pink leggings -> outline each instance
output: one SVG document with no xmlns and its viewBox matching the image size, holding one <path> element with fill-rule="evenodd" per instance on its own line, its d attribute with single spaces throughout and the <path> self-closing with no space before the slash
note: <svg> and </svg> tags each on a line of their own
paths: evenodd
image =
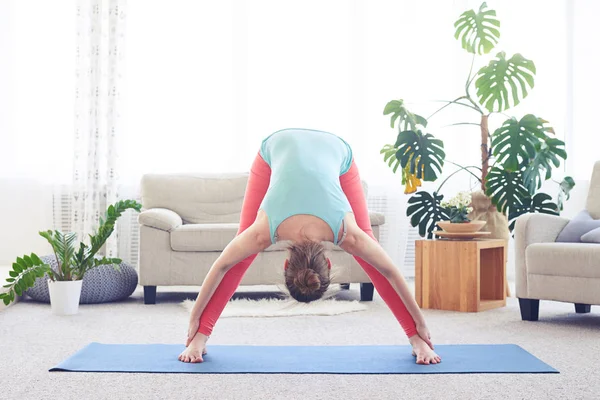
<svg viewBox="0 0 600 400">
<path fill-rule="evenodd" d="M 227 272 L 202 313 L 198 332 L 210 336 L 211 332 L 227 303 L 235 292 L 241 281 L 243 276 L 257 255 L 252 255 L 237 264 Z M 270 184 L 271 168 L 258 154 L 251 168 L 243 204 L 238 235 L 254 223 L 261 203 Z M 354 257 L 365 271 L 379 293 L 403 328 L 407 336 L 411 337 L 417 334 L 415 322 L 396 291 L 387 279 L 378 271 L 359 257 Z M 341 186 L 351 206 L 358 226 L 376 241 L 372 231 L 366 202 L 358 169 L 353 161 L 351 167 L 340 179 Z"/>
</svg>

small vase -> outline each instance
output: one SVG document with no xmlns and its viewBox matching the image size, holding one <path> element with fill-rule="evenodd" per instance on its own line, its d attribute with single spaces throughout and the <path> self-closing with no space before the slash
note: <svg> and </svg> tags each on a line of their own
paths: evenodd
<svg viewBox="0 0 600 400">
<path fill-rule="evenodd" d="M 446 232 L 453 233 L 471 233 L 478 232 L 486 223 L 486 221 L 473 221 L 462 223 L 453 223 L 449 221 L 441 221 L 436 224 Z"/>
<path fill-rule="evenodd" d="M 48 286 L 50 298 L 52 314 L 57 315 L 73 315 L 78 313 L 78 310 L 81 293 L 82 284 L 82 280 L 72 281 L 56 281 L 48 280 Z"/>
</svg>

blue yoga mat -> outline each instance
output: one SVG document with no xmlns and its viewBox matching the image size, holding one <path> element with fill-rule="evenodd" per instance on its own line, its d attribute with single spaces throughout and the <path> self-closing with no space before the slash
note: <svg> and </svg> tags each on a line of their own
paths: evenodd
<svg viewBox="0 0 600 400">
<path fill-rule="evenodd" d="M 204 363 L 190 364 L 181 362 L 176 358 L 184 349 L 184 345 L 152 344 L 108 344 L 91 343 L 49 371 L 98 372 L 191 373 L 202 373 L 219 374 L 223 373 L 332 374 L 433 374 L 486 373 L 559 373 L 554 369 L 520 347 L 512 344 L 478 345 L 437 345 L 435 350 L 442 358 L 442 363 L 434 365 L 416 365 L 410 346 L 234 346 L 214 345 L 208 346 L 208 354 L 204 356 Z"/>
</svg>

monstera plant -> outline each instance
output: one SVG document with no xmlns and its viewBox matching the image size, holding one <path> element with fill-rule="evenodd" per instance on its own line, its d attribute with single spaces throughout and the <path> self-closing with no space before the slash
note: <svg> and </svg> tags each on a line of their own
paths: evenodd
<svg viewBox="0 0 600 400">
<path fill-rule="evenodd" d="M 554 131 L 546 120 L 530 113 L 519 119 L 512 117 L 507 119 L 490 134 L 487 121 L 492 113 L 504 114 L 506 110 L 519 104 L 534 86 L 536 68 L 533 62 L 517 53 L 509 57 L 501 50 L 489 62 L 473 74 L 475 63 L 479 58 L 491 52 L 497 46 L 500 36 L 500 22 L 496 17 L 496 12 L 482 3 L 478 11 L 470 10 L 463 13 L 455 23 L 455 37 L 461 44 L 463 49 L 472 55 L 471 67 L 465 83 L 465 92 L 453 100 L 445 101 L 442 107 L 426 118 L 408 110 L 403 100 L 392 100 L 385 106 L 384 115 L 390 115 L 392 128 L 397 127 L 399 132 L 395 143 L 385 145 L 380 152 L 393 171 L 401 170 L 405 194 L 414 193 L 408 201 L 407 213 L 413 227 L 419 226 L 420 236 L 432 237 L 438 221 L 449 219 L 449 211 L 441 205 L 443 197 L 440 191 L 447 178 L 432 194 L 424 190 L 417 191 L 423 181 L 435 181 L 441 176 L 445 163 L 458 167 L 448 178 L 461 171 L 470 173 L 481 182 L 481 189 L 500 213 L 506 215 L 511 222 L 508 228 L 512 231 L 515 219 L 522 214 L 530 212 L 558 214 L 575 183 L 569 176 L 559 182 L 559 194 L 555 203 L 552 196 L 540 191 L 543 182 L 552 178 L 552 169 L 560 166 L 560 162 L 567 158 L 564 142 L 554 137 Z M 477 125 L 481 134 L 481 166 L 465 166 L 446 160 L 443 141 L 427 131 L 428 121 L 439 112 L 449 106 L 468 108 L 479 116 L 478 121 L 457 122 L 451 125 Z"/>
</svg>

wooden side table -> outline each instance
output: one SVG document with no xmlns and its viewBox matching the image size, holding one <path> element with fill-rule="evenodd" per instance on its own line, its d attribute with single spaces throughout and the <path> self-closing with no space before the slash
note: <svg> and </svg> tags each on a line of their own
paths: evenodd
<svg viewBox="0 0 600 400">
<path fill-rule="evenodd" d="M 496 239 L 482 240 L 451 240 L 418 240 L 414 243 L 416 247 L 415 268 L 415 289 L 416 301 L 421 308 L 469 312 L 477 312 L 506 306 L 506 278 L 505 241 Z"/>
</svg>

